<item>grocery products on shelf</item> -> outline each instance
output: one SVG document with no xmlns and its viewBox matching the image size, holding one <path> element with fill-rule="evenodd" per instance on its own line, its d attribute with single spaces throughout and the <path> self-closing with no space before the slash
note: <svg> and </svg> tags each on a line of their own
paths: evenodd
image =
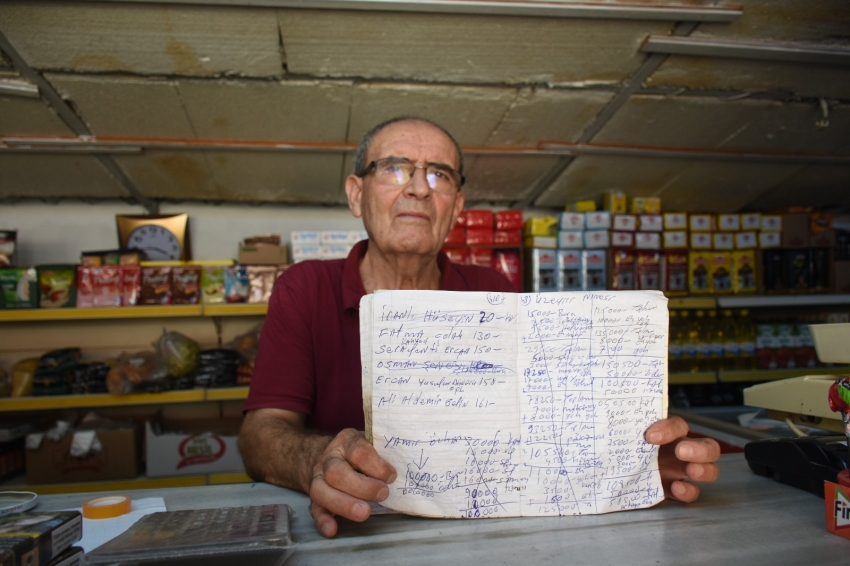
<svg viewBox="0 0 850 566">
<path fill-rule="evenodd" d="M 523 212 L 518 210 L 495 211 L 483 209 L 470 209 L 462 212 L 453 228 L 449 231 L 443 247 L 451 262 L 490 267 L 503 274 L 511 281 L 517 291 L 522 291 L 522 262 L 519 248 L 522 244 Z"/>
</svg>

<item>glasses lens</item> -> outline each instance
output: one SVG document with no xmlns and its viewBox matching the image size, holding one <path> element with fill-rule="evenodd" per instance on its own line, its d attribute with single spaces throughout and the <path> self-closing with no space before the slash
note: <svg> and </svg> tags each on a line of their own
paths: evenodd
<svg viewBox="0 0 850 566">
<path fill-rule="evenodd" d="M 393 160 L 387 159 L 385 160 L 378 160 L 376 168 L 377 176 L 382 183 L 397 186 L 405 185 L 409 182 L 415 169 L 413 164 L 408 161 L 402 160 Z"/>
<path fill-rule="evenodd" d="M 429 165 L 426 170 L 426 178 L 429 186 L 434 190 L 445 193 L 451 193 L 459 184 L 459 180 L 455 178 L 457 174 L 453 171 L 444 167 Z"/>
<path fill-rule="evenodd" d="M 460 175 L 452 169 L 442 165 L 431 164 L 426 167 L 418 167 L 409 160 L 396 158 L 386 158 L 375 162 L 376 177 L 381 184 L 394 187 L 403 186 L 410 182 L 417 168 L 425 169 L 425 176 L 427 184 L 433 190 L 444 193 L 453 193 L 460 185 Z"/>
</svg>

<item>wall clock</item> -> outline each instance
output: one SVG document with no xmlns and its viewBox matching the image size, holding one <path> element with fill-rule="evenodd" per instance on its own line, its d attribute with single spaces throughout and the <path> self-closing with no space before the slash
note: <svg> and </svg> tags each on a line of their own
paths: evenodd
<svg viewBox="0 0 850 566">
<path fill-rule="evenodd" d="M 166 260 L 191 260 L 191 255 L 189 243 L 188 213 L 173 215 L 117 215 L 116 220 L 118 232 L 119 246 L 123 249 L 137 249 L 144 252 L 147 260 L 157 261 Z"/>
</svg>

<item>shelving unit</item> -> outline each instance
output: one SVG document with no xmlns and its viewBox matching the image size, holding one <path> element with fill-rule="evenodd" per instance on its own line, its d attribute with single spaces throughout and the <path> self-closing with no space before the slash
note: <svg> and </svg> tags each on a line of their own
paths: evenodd
<svg viewBox="0 0 850 566">
<path fill-rule="evenodd" d="M 155 318 L 188 317 L 249 316 L 266 315 L 268 304 L 261 304 L 226 304 L 153 306 L 86 308 L 0 310 L 0 322 L 49 321 Z"/>
<path fill-rule="evenodd" d="M 247 398 L 248 386 L 229 388 L 198 388 L 187 390 L 170 391 L 157 393 L 142 393 L 123 395 L 101 394 L 72 395 L 12 398 L 0 399 L 0 413 L 76 408 L 119 407 L 214 401 L 238 401 Z"/>
<path fill-rule="evenodd" d="M 78 493 L 108 491 L 113 492 L 120 492 L 143 489 L 186 487 L 240 483 L 249 483 L 253 481 L 246 473 L 220 473 L 160 478 L 149 478 L 142 476 L 133 479 L 96 482 L 85 482 L 62 484 L 26 485 L 23 475 L 3 483 L 3 488 L 10 490 L 26 490 L 42 495 L 66 493 Z"/>
</svg>

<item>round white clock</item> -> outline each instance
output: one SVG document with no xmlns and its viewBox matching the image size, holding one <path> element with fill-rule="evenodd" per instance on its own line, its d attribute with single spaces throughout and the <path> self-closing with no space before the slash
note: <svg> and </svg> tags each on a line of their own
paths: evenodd
<svg viewBox="0 0 850 566">
<path fill-rule="evenodd" d="M 181 257 L 181 247 L 180 242 L 176 236 L 165 227 L 154 224 L 149 224 L 138 227 L 130 233 L 127 243 L 129 248 L 134 249 L 138 249 L 144 251 L 148 260 L 158 261 L 161 260 L 179 260 Z"/>
</svg>

